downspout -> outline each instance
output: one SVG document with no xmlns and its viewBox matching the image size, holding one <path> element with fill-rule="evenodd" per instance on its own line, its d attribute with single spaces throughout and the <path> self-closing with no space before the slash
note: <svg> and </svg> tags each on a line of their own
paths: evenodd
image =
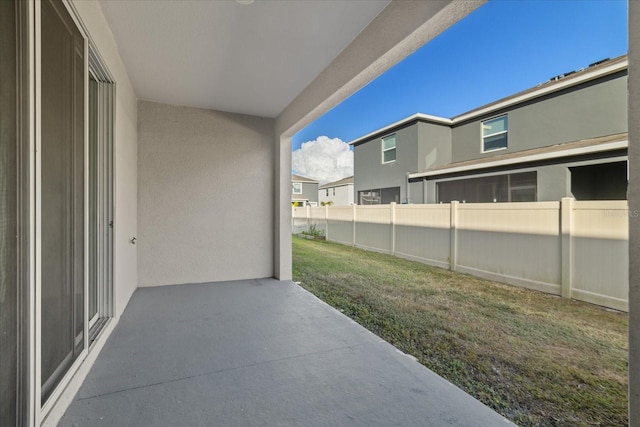
<svg viewBox="0 0 640 427">
<path fill-rule="evenodd" d="M 427 204 L 428 202 L 427 197 L 428 199 L 427 190 L 427 181 L 426 177 L 424 177 L 422 182 L 423 186 L 423 204 Z"/>
<path fill-rule="evenodd" d="M 410 173 L 408 171 L 406 174 L 406 203 L 409 204 L 410 202 L 410 186 L 409 177 Z"/>
</svg>

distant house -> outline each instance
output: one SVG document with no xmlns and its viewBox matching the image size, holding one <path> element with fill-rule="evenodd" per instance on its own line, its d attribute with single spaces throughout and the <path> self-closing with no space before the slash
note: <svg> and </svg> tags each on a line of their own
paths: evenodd
<svg viewBox="0 0 640 427">
<path fill-rule="evenodd" d="M 566 196 L 584 200 L 625 199 L 627 188 L 627 59 L 626 55 L 610 60 L 599 61 L 584 69 L 557 76 L 540 85 L 449 119 L 422 114 L 414 115 L 350 142 L 354 147 L 354 184 L 357 204 L 414 203 L 435 203 L 452 201 L 476 202 L 556 201 Z"/>
<path fill-rule="evenodd" d="M 346 206 L 354 204 L 354 185 L 353 176 L 351 176 L 337 181 L 320 186 L 318 192 L 318 199 L 320 204 L 327 203 L 336 206 Z"/>
<path fill-rule="evenodd" d="M 301 206 L 318 206 L 318 188 L 319 182 L 302 176 L 292 174 L 292 192 L 291 199 L 292 205 Z"/>
</svg>

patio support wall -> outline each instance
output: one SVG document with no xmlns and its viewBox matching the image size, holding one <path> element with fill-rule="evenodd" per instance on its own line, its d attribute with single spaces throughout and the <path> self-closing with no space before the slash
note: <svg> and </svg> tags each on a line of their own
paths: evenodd
<svg viewBox="0 0 640 427">
<path fill-rule="evenodd" d="M 629 98 L 628 124 L 629 140 L 629 190 L 628 197 L 630 213 L 629 220 L 629 361 L 629 406 L 630 417 L 629 426 L 640 426 L 640 218 L 638 214 L 640 210 L 640 67 L 640 3 L 636 1 L 629 1 L 629 78 L 628 82 Z"/>
<path fill-rule="evenodd" d="M 186 107 L 173 106 L 139 100 L 138 109 L 139 157 L 138 172 L 139 192 L 138 207 L 139 211 L 138 266 L 139 286 L 150 286 L 273 277 L 273 242 L 274 166 L 273 119 Z"/>
<path fill-rule="evenodd" d="M 274 277 L 283 280 L 291 280 L 292 276 L 291 225 L 291 155 L 292 144 L 290 136 L 281 136 L 276 132 L 275 136 L 277 144 L 275 150 L 276 178 L 274 183 L 275 187 L 275 210 L 274 214 L 276 219 L 274 230 Z"/>
</svg>

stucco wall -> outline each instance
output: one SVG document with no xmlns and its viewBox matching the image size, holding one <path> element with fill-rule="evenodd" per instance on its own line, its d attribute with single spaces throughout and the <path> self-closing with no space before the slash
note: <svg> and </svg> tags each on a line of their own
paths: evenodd
<svg viewBox="0 0 640 427">
<path fill-rule="evenodd" d="M 454 126 L 452 133 L 452 161 L 456 162 L 480 158 L 524 150 L 613 134 L 627 131 L 627 75 L 616 74 L 616 78 L 607 77 L 597 84 L 593 82 L 560 92 L 546 99 L 508 110 L 508 149 L 481 154 L 481 121 L 491 117 L 499 116 L 505 112 L 495 112 L 467 123 Z"/>
<path fill-rule="evenodd" d="M 449 126 L 423 122 L 418 122 L 418 162 L 417 169 L 409 172 L 422 171 L 447 164 L 451 162 L 451 129 Z"/>
<path fill-rule="evenodd" d="M 117 45 L 97 1 L 74 1 L 74 5 L 105 63 L 116 82 L 114 152 L 115 162 L 114 271 L 114 314 L 119 317 L 137 286 L 137 246 L 130 244 L 130 239 L 138 234 L 137 221 L 137 98 L 123 63 L 119 55 Z"/>
<path fill-rule="evenodd" d="M 139 196 L 138 201 L 139 241 L 138 277 L 140 286 L 165 285 L 266 277 L 273 276 L 274 148 L 274 120 L 186 107 L 173 106 L 139 100 L 138 109 L 139 160 L 138 165 Z"/>
</svg>

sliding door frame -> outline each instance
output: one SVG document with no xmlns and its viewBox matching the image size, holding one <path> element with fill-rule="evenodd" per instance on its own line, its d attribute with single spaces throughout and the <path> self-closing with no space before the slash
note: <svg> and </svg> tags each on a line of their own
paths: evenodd
<svg viewBox="0 0 640 427">
<path fill-rule="evenodd" d="M 32 2 L 18 1 L 19 49 L 20 55 L 19 60 L 20 68 L 18 73 L 20 101 L 18 111 L 19 140 L 18 177 L 18 263 L 19 314 L 18 347 L 18 425 L 33 425 L 35 416 L 35 330 L 36 326 L 35 317 L 35 233 L 35 146 L 36 142 L 35 127 L 36 118 L 35 112 L 35 6 Z"/>
<path fill-rule="evenodd" d="M 112 303 L 113 273 L 113 233 L 114 193 L 113 124 L 114 108 L 113 101 L 115 88 L 110 75 L 97 65 L 100 61 L 97 51 L 90 42 L 89 55 L 89 70 L 90 80 L 96 81 L 96 108 L 95 115 L 96 135 L 95 148 L 97 152 L 95 170 L 96 175 L 95 213 L 97 217 L 95 233 L 96 233 L 95 248 L 89 248 L 88 253 L 96 258 L 95 275 L 97 299 L 96 314 L 89 319 L 90 339 L 95 335 L 93 329 L 99 319 L 109 318 L 113 316 Z M 91 148 L 87 154 L 91 155 Z M 91 165 L 88 170 L 91 174 Z M 99 323 L 97 327 L 103 326 Z"/>
<path fill-rule="evenodd" d="M 84 204 L 83 208 L 84 248 L 83 260 L 84 266 L 84 296 L 83 349 L 52 391 L 46 402 L 42 402 L 42 374 L 41 370 L 42 332 L 42 244 L 42 196 L 41 192 L 42 148 L 42 112 L 41 107 L 42 55 L 41 2 L 36 0 L 23 2 L 28 24 L 25 34 L 28 62 L 28 94 L 24 112 L 28 117 L 28 146 L 23 153 L 27 180 L 24 184 L 28 194 L 22 202 L 24 227 L 21 236 L 25 244 L 21 273 L 25 283 L 22 301 L 24 308 L 21 319 L 24 331 L 24 340 L 21 344 L 24 376 L 21 381 L 24 410 L 20 425 L 39 426 L 46 418 L 91 350 L 89 308 L 89 189 L 89 74 L 94 75 L 99 83 L 99 152 L 98 165 L 100 188 L 99 206 L 102 210 L 100 216 L 107 224 L 102 224 L 98 247 L 98 273 L 102 278 L 102 286 L 98 287 L 98 304 L 97 317 L 106 318 L 102 331 L 113 316 L 115 255 L 114 245 L 115 187 L 115 82 L 90 37 L 73 4 L 68 0 L 60 0 L 84 39 L 84 160 Z"/>
<path fill-rule="evenodd" d="M 34 425 L 40 425 L 52 408 L 87 355 L 89 346 L 88 327 L 87 296 L 88 280 L 88 160 L 87 154 L 88 144 L 88 42 L 86 33 L 82 27 L 67 1 L 63 0 L 63 5 L 73 20 L 83 39 L 84 77 L 84 111 L 83 148 L 84 180 L 83 191 L 84 195 L 83 206 L 84 249 L 83 260 L 84 265 L 83 278 L 84 282 L 83 287 L 84 293 L 83 347 L 69 368 L 55 387 L 44 403 L 42 399 L 42 362 L 41 358 L 42 346 L 42 257 L 42 186 L 37 184 L 41 183 L 42 161 L 42 94 L 42 74 L 47 70 L 42 70 L 42 5 L 40 1 L 35 2 L 35 92 L 36 140 L 35 173 L 36 190 L 35 195 L 35 238 L 36 242 L 35 253 L 35 355 L 35 408 Z"/>
</svg>

